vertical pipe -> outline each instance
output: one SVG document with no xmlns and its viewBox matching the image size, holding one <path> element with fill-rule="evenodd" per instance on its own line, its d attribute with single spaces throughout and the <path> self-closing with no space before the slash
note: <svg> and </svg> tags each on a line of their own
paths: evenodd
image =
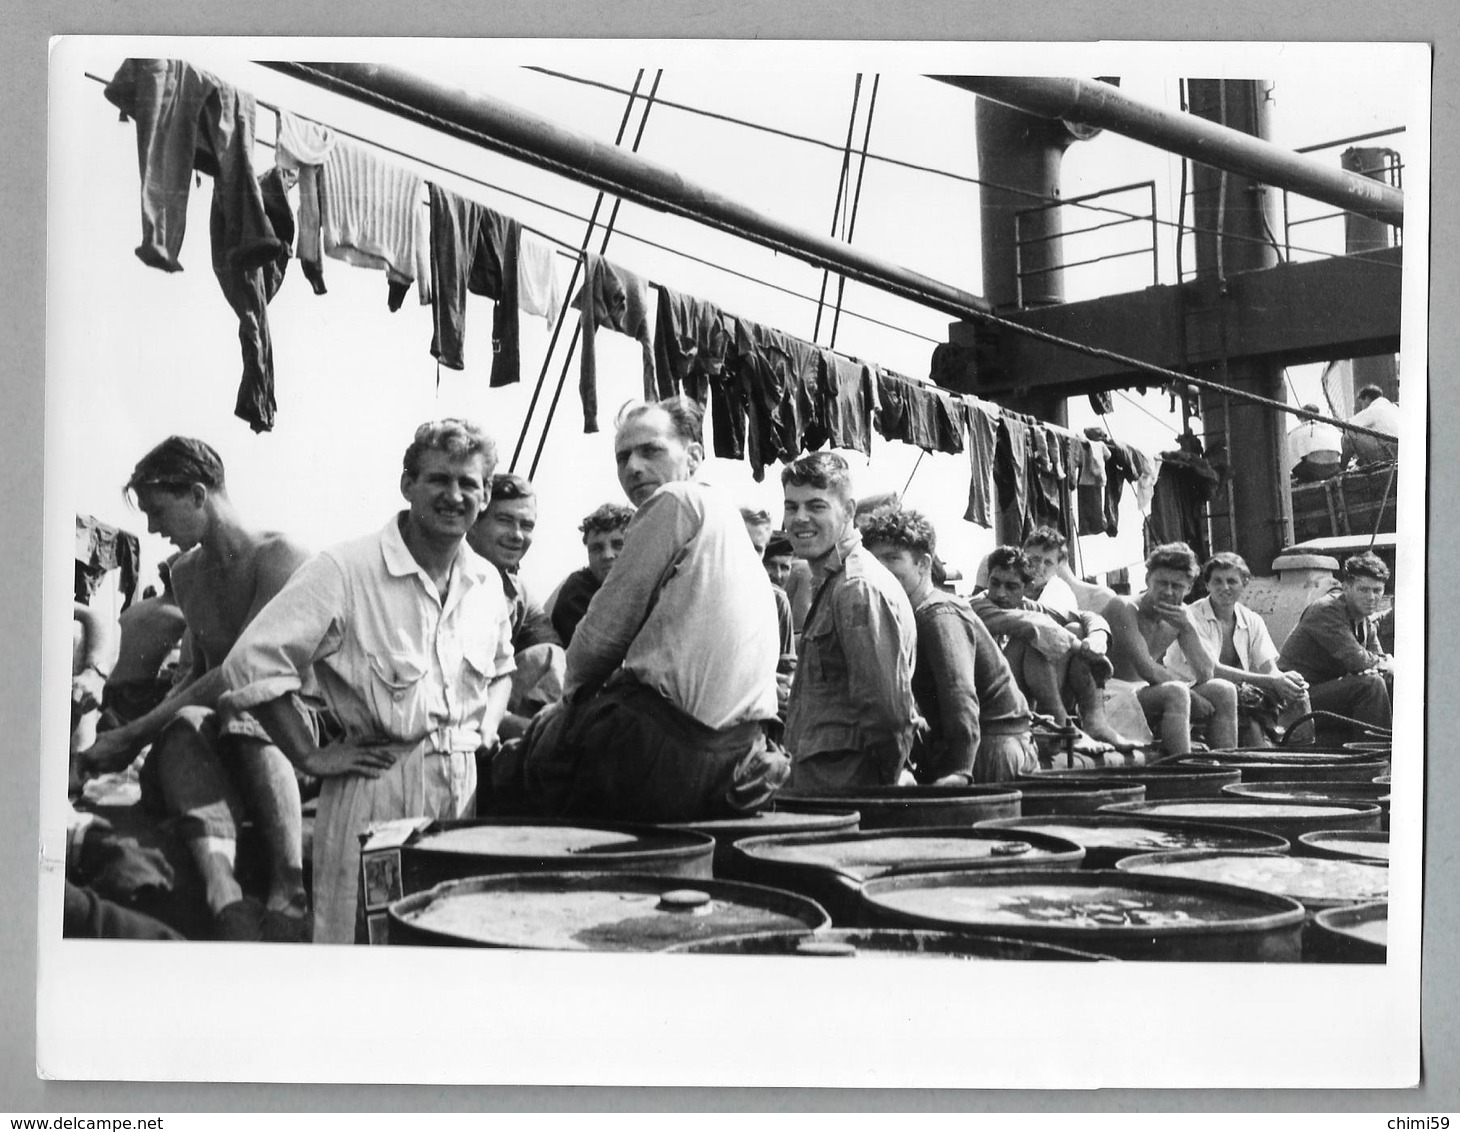
<svg viewBox="0 0 1460 1132">
<path fill-rule="evenodd" d="M 1399 378 L 1395 355 L 1389 354 L 1353 359 L 1353 381 L 1355 390 L 1369 384 L 1378 385 L 1389 400 L 1397 401 L 1399 394 Z M 1367 217 L 1345 213 L 1345 249 L 1348 254 L 1358 254 L 1393 246 L 1393 232 L 1389 225 Z M 1382 147 L 1352 147 L 1341 154 L 1341 163 L 1344 169 L 1387 183 L 1393 168 L 1394 150 Z"/>
</svg>

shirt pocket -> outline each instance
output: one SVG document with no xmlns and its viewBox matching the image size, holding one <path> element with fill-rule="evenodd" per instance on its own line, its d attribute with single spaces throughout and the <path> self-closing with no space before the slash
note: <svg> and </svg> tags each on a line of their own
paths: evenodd
<svg viewBox="0 0 1460 1132">
<path fill-rule="evenodd" d="M 837 636 L 835 624 L 829 620 L 815 626 L 808 627 L 803 636 L 803 646 L 800 664 L 809 667 L 807 675 L 812 686 L 829 687 L 842 687 L 844 696 L 849 673 L 845 653 Z"/>
<path fill-rule="evenodd" d="M 369 655 L 368 659 L 370 668 L 369 689 L 372 708 L 389 733 L 405 736 L 421 732 L 425 709 L 422 699 L 427 666 L 421 656 L 408 652 L 383 650 Z"/>
<path fill-rule="evenodd" d="M 483 685 L 491 682 L 497 675 L 497 657 L 498 641 L 493 637 L 478 637 L 463 642 L 462 652 L 463 662 L 462 671 L 464 679 L 471 683 Z"/>
</svg>

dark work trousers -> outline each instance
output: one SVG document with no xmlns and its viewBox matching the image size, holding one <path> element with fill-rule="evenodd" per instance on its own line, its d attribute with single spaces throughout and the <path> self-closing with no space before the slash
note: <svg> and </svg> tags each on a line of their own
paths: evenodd
<svg viewBox="0 0 1460 1132">
<path fill-rule="evenodd" d="M 1354 674 L 1309 686 L 1309 699 L 1313 710 L 1331 712 L 1366 723 L 1386 728 L 1392 726 L 1392 708 L 1388 686 L 1383 676 L 1378 674 Z"/>
<path fill-rule="evenodd" d="M 135 253 L 144 263 L 171 272 L 182 271 L 179 255 L 185 233 L 188 199 L 194 169 L 214 177 L 214 199 L 224 214 L 224 252 L 230 265 L 243 269 L 273 262 L 285 247 L 270 225 L 252 165 L 255 109 L 254 98 L 181 61 L 161 59 L 126 59 L 104 90 L 105 97 L 136 123 L 141 193 L 142 240 Z"/>
<path fill-rule="evenodd" d="M 766 751 L 764 727 L 758 720 L 715 731 L 690 718 L 652 689 L 619 675 L 588 701 L 551 708 L 535 717 L 522 741 L 507 744 L 492 758 L 489 779 L 479 791 L 478 812 L 483 816 L 518 815 L 646 822 L 692 821 L 730 816 L 748 807 L 734 802 L 735 770 L 743 758 Z M 759 805 L 767 796 L 751 800 Z"/>
<path fill-rule="evenodd" d="M 965 410 L 961 402 L 941 391 L 925 389 L 922 391 L 933 399 L 933 413 L 935 425 L 935 451 L 948 454 L 962 454 L 964 450 L 964 431 L 963 418 Z"/>
<path fill-rule="evenodd" d="M 430 353 L 446 368 L 464 370 L 464 351 L 466 299 L 468 292 L 494 300 L 490 386 L 508 385 L 520 380 L 518 281 L 519 222 L 430 183 L 432 305 L 433 309 L 433 335 Z"/>
<path fill-rule="evenodd" d="M 102 898 L 89 888 L 84 888 L 66 881 L 62 935 L 67 938 L 117 938 L 151 940 L 181 940 L 186 938 L 157 919 Z"/>
<path fill-rule="evenodd" d="M 234 414 L 248 423 L 255 433 L 272 430 L 275 417 L 275 374 L 267 307 L 283 282 L 296 229 L 281 170 L 273 168 L 260 179 L 261 196 L 273 231 L 283 240 L 277 257 L 262 266 L 238 267 L 229 255 L 228 214 L 216 192 L 214 196 L 210 219 L 213 271 L 228 302 L 238 317 L 243 369 Z"/>
<path fill-rule="evenodd" d="M 1001 545 L 1020 545 L 1032 528 L 1029 518 L 1029 494 L 1028 471 L 1029 425 L 1006 414 L 1000 417 L 995 448 L 995 477 L 998 499 L 998 520 L 996 531 Z"/>
<path fill-rule="evenodd" d="M 964 516 L 965 520 L 992 529 L 997 508 L 997 494 L 994 471 L 998 415 L 995 410 L 976 404 L 967 405 L 968 451 L 971 475 L 968 504 Z"/>
<path fill-rule="evenodd" d="M 662 399 L 681 393 L 694 399 L 703 407 L 707 404 L 712 384 L 720 380 L 733 342 L 735 320 L 713 304 L 660 285 L 658 295 L 654 342 L 658 398 Z"/>
<path fill-rule="evenodd" d="M 1052 449 L 1057 440 L 1048 429 L 1035 425 L 1030 427 L 1031 448 L 1028 475 L 1029 486 L 1030 518 L 1033 525 L 1058 527 L 1061 521 L 1060 490 L 1063 479 L 1062 464 L 1057 463 L 1057 451 Z"/>
<path fill-rule="evenodd" d="M 580 397 L 583 409 L 585 434 L 597 432 L 597 391 L 596 328 L 605 326 L 638 340 L 643 354 L 643 400 L 652 401 L 657 397 L 658 383 L 655 373 L 654 347 L 648 329 L 649 304 L 647 283 L 637 275 L 592 253 L 585 253 L 586 281 L 570 305 L 581 311 Z"/>
</svg>

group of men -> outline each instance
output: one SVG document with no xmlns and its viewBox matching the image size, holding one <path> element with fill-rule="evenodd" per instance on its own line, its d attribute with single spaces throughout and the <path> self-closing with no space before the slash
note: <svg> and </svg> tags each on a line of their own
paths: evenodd
<svg viewBox="0 0 1460 1132">
<path fill-rule="evenodd" d="M 1350 431 L 1316 420 L 1303 420 L 1288 432 L 1288 446 L 1293 478 L 1301 482 L 1314 482 L 1329 478 L 1348 467 L 1390 462 L 1397 459 L 1400 424 L 1399 408 L 1377 385 L 1365 385 L 1354 394 L 1355 413 L 1347 422 L 1383 434 L 1392 440 Z M 1313 413 L 1322 412 L 1316 402 L 1303 405 L 1304 410 Z"/>
<path fill-rule="evenodd" d="M 1167 750 L 1189 750 L 1189 720 L 1206 715 L 1209 745 L 1236 745 L 1239 679 L 1291 706 L 1309 685 L 1296 652 L 1294 672 L 1277 667 L 1220 575 L 1246 575 L 1240 560 L 1208 563 L 1209 609 L 1192 616 L 1183 604 L 1197 567 L 1185 546 L 1159 548 L 1148 563 L 1148 591 L 1135 601 L 1073 578 L 1058 533 L 1041 530 L 1026 549 L 995 552 L 988 591 L 973 605 L 935 585 L 936 534 L 926 518 L 895 503 L 859 514 L 847 461 L 832 452 L 806 454 L 782 469 L 783 533 L 705 476 L 702 408 L 690 399 L 628 403 L 614 421 L 617 479 L 631 507 L 599 507 L 581 526 L 590 566 L 566 579 L 547 613 L 517 576 L 538 519 L 531 483 L 496 471 L 494 442 L 468 421 L 423 424 L 405 453 L 399 486 L 406 505 L 377 532 L 311 556 L 284 535 L 248 529 L 232 507 L 218 454 L 203 442 L 173 436 L 142 458 L 127 486 L 149 526 L 181 549 L 170 576 L 191 644 L 191 665 L 158 706 L 103 734 L 77 757 L 85 774 L 120 769 L 150 745 L 141 775 L 144 803 L 166 816 L 198 866 L 217 938 L 349 942 L 355 938 L 359 837 L 373 822 L 480 815 L 666 822 L 725 817 L 761 808 L 780 790 L 815 793 L 918 783 L 947 785 L 1006 780 L 1039 769 L 1035 711 L 1061 726 L 1078 710 L 1087 754 L 1136 746 L 1106 714 L 1112 686 L 1129 685 L 1140 711 L 1156 719 Z M 255 829 L 268 869 L 262 898 L 244 892 L 236 876 L 240 829 Z M 305 896 L 300 833 L 301 789 L 318 789 L 310 902 Z M 1167 650 L 1182 649 L 1193 672 L 1174 672 Z"/>
</svg>

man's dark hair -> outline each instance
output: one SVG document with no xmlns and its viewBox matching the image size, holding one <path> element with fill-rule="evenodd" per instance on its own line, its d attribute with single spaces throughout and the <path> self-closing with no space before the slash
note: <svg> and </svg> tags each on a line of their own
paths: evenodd
<svg viewBox="0 0 1460 1132">
<path fill-rule="evenodd" d="M 459 418 L 446 418 L 423 423 L 416 431 L 412 442 L 406 450 L 403 459 L 403 472 L 413 477 L 418 474 L 421 457 L 428 450 L 441 451 L 453 460 L 463 461 L 478 453 L 483 457 L 484 475 L 489 480 L 496 466 L 498 457 L 495 442 L 475 423 Z"/>
<path fill-rule="evenodd" d="M 1032 572 L 1027 558 L 1022 549 L 1014 546 L 999 546 L 990 552 L 986 565 L 991 578 L 993 570 L 1015 570 L 1026 584 L 1032 580 Z"/>
<path fill-rule="evenodd" d="M 521 500 L 536 498 L 536 491 L 530 480 L 515 473 L 508 472 L 494 474 L 491 479 L 489 502 Z"/>
<path fill-rule="evenodd" d="M 631 507 L 622 504 L 606 503 L 597 508 L 582 520 L 578 528 L 583 536 L 584 544 L 592 534 L 616 531 L 626 527 L 635 514 L 635 510 Z"/>
<path fill-rule="evenodd" d="M 674 434 L 686 444 L 703 444 L 703 425 L 704 409 L 692 398 L 680 395 L 656 401 L 631 400 L 622 406 L 615 417 L 615 431 L 620 430 L 632 420 L 654 409 L 661 409 L 669 417 Z"/>
<path fill-rule="evenodd" d="M 1200 571 L 1200 564 L 1190 546 L 1183 542 L 1174 542 L 1160 545 L 1152 549 L 1145 562 L 1147 573 L 1159 569 L 1166 569 L 1184 572 L 1187 576 L 1194 579 Z"/>
<path fill-rule="evenodd" d="M 122 491 L 125 496 L 134 496 L 140 489 L 161 488 L 175 494 L 183 494 L 195 483 L 215 491 L 226 492 L 224 467 L 219 454 L 208 443 L 192 438 L 173 435 L 157 445 L 139 460 Z"/>
<path fill-rule="evenodd" d="M 1356 406 L 1362 406 L 1383 396 L 1383 390 L 1377 385 L 1370 384 L 1362 387 L 1355 393 L 1354 402 Z"/>
<path fill-rule="evenodd" d="M 855 507 L 851 483 L 850 468 L 846 460 L 833 452 L 817 452 L 803 455 L 784 467 L 781 475 L 783 486 L 808 486 L 834 494 L 851 509 Z"/>
<path fill-rule="evenodd" d="M 1351 581 L 1358 577 L 1367 577 L 1382 582 L 1387 582 L 1390 578 L 1390 571 L 1380 557 L 1372 552 L 1365 552 L 1348 557 L 1344 562 L 1341 571 L 1341 579 L 1345 582 Z"/>
<path fill-rule="evenodd" d="M 1241 556 L 1233 552 L 1225 551 L 1213 554 L 1202 568 L 1201 577 L 1204 584 L 1209 583 L 1214 572 L 1219 569 L 1236 570 L 1245 583 L 1251 579 L 1251 572 L 1249 566 Z"/>
<path fill-rule="evenodd" d="M 936 532 L 931 522 L 920 512 L 893 505 L 878 509 L 865 520 L 862 529 L 863 543 L 867 546 L 886 545 L 912 552 L 915 556 L 932 555 L 936 547 Z"/>
<path fill-rule="evenodd" d="M 1036 547 L 1056 552 L 1063 558 L 1067 553 L 1068 545 L 1067 539 L 1057 530 L 1049 526 L 1039 526 L 1034 529 L 1028 537 L 1024 539 L 1022 547 L 1026 550 Z"/>
<path fill-rule="evenodd" d="M 763 559 L 792 556 L 795 551 L 789 538 L 784 533 L 773 532 L 763 554 Z"/>
</svg>

